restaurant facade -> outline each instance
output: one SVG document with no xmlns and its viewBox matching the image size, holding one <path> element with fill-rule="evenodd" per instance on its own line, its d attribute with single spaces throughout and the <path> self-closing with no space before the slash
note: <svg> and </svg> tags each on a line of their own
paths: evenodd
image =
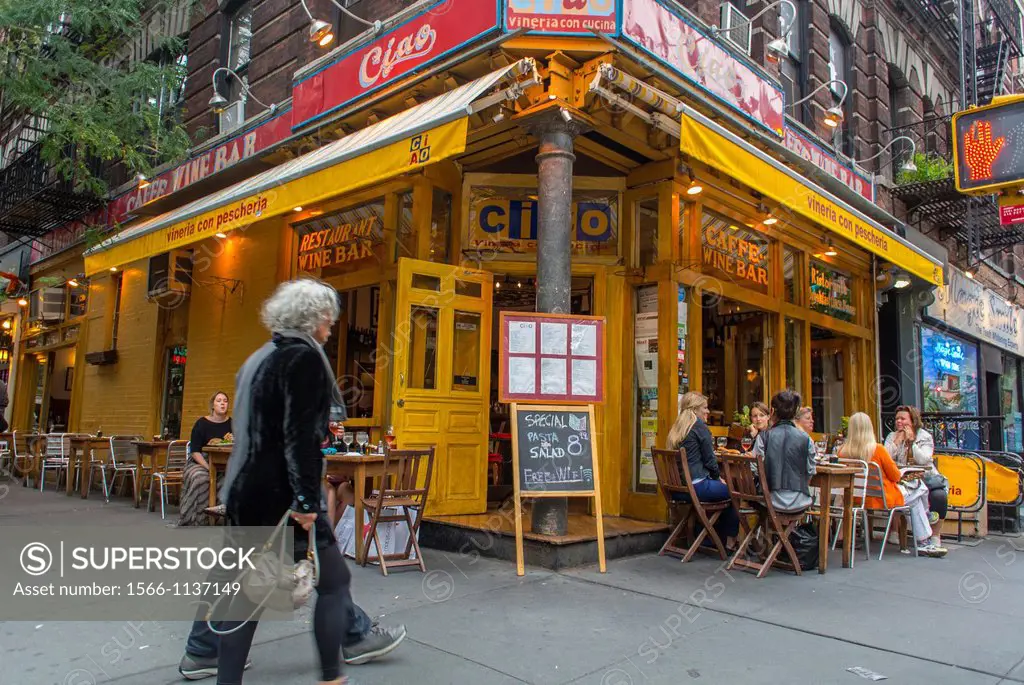
<svg viewBox="0 0 1024 685">
<path fill-rule="evenodd" d="M 508 407 L 497 400 L 497 322 L 499 313 L 535 309 L 538 232 L 567 230 L 571 260 L 571 313 L 607 318 L 605 401 L 595 409 L 605 515 L 662 521 L 666 515 L 649 456 L 651 447 L 664 444 L 682 393 L 695 390 L 708 395 L 713 432 L 724 434 L 743 409 L 785 387 L 797 389 L 815 409 L 817 431 L 833 434 L 854 410 L 878 415 L 876 284 L 896 268 L 923 287 L 943 284 L 943 265 L 883 222 L 870 178 L 839 163 L 815 134 L 786 117 L 784 90 L 775 76 L 746 56 L 731 53 L 698 19 L 674 3 L 645 0 L 583 3 L 586 14 L 538 8 L 523 15 L 522 4 L 446 0 L 383 31 L 351 42 L 295 73 L 290 107 L 272 114 L 286 137 L 251 150 L 276 166 L 183 204 L 139 219 L 86 254 L 87 312 L 77 333 L 75 388 L 90 401 L 81 403 L 76 428 L 114 433 L 185 435 L 215 390 L 231 391 L 238 366 L 267 338 L 259 323 L 259 306 L 279 282 L 308 274 L 337 288 L 345 308 L 327 348 L 348 405 L 349 428 L 368 427 L 374 442 L 392 425 L 400 447 L 438 446 L 429 514 L 483 514 L 502 474 L 487 467 L 509 429 Z M 547 226 L 537 170 L 553 158 L 572 163 L 565 195 L 569 226 Z M 684 52 L 659 36 L 679 36 Z"/>
</svg>

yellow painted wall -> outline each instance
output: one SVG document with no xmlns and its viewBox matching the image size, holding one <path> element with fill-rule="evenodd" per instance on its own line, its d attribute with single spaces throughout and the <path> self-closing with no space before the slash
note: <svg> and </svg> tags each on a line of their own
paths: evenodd
<svg viewBox="0 0 1024 685">
<path fill-rule="evenodd" d="M 105 366 L 84 366 L 84 380 L 80 430 L 91 432 L 101 428 L 105 434 L 135 434 L 150 437 L 159 431 L 160 394 L 154 388 L 162 374 L 162 361 L 154 343 L 158 333 L 161 320 L 161 309 L 146 299 L 148 259 L 128 264 L 124 269 L 119 330 L 117 363 Z M 104 275 L 91 279 L 88 322 L 84 351 L 79 349 L 80 354 L 105 350 L 108 342 L 110 323 L 106 316 L 110 300 L 114 295 L 110 275 Z"/>
<path fill-rule="evenodd" d="M 196 247 L 193 278 L 195 282 L 189 302 L 188 357 L 186 369 L 182 423 L 182 439 L 187 439 L 195 420 L 209 412 L 208 402 L 212 393 L 223 390 L 234 400 L 234 377 L 246 358 L 269 338 L 269 333 L 260 325 L 259 312 L 262 303 L 272 292 L 279 281 L 279 257 L 284 251 L 281 244 L 281 221 L 271 220 L 255 225 L 243 234 L 233 233 L 226 241 L 210 240 Z M 242 283 L 232 294 L 233 281 L 217 279 L 234 279 Z"/>
</svg>

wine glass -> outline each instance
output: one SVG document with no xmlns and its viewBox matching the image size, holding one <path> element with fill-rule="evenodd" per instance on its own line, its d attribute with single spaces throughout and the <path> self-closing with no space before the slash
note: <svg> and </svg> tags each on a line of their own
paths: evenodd
<svg viewBox="0 0 1024 685">
<path fill-rule="evenodd" d="M 749 435 L 744 435 L 741 440 L 741 446 L 744 452 L 749 452 L 754 442 L 753 438 Z"/>
<path fill-rule="evenodd" d="M 342 440 L 346 447 L 346 452 L 352 452 L 352 445 L 354 441 L 354 436 L 349 432 L 344 432 L 342 436 Z"/>
<path fill-rule="evenodd" d="M 344 425 L 339 421 L 332 421 L 329 424 L 329 431 L 334 435 L 333 446 L 336 446 L 341 440 L 345 433 Z"/>
<path fill-rule="evenodd" d="M 726 436 L 717 436 L 716 439 L 716 444 L 719 450 L 723 450 L 726 448 L 728 440 Z"/>
<path fill-rule="evenodd" d="M 356 441 L 360 447 L 361 452 L 365 453 L 365 448 L 369 440 L 369 436 L 367 432 L 363 431 L 356 432 Z"/>
</svg>

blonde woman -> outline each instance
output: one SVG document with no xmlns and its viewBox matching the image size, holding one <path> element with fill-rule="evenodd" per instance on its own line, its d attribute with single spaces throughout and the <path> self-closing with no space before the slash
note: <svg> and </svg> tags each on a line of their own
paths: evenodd
<svg viewBox="0 0 1024 685">
<path fill-rule="evenodd" d="M 695 391 L 683 395 L 680 400 L 678 417 L 669 432 L 668 441 L 670 449 L 684 449 L 693 484 L 694 492 L 699 500 L 705 502 L 722 502 L 730 499 L 729 488 L 721 478 L 718 462 L 714 453 L 713 439 L 706 423 L 709 411 L 706 397 Z M 715 526 L 720 537 L 724 539 L 728 549 L 735 547 L 739 521 L 736 511 L 732 506 L 724 511 Z"/>
<path fill-rule="evenodd" d="M 805 433 L 809 435 L 814 431 L 814 422 L 813 409 L 809 406 L 805 406 L 799 408 L 793 421 L 797 428 L 801 429 Z"/>
<path fill-rule="evenodd" d="M 936 557 L 946 556 L 947 550 L 932 543 L 931 539 L 932 531 L 927 504 L 928 489 L 922 481 L 902 482 L 902 474 L 885 447 L 877 442 L 871 421 L 867 414 L 859 412 L 850 416 L 847 442 L 840 448 L 840 456 L 877 464 L 881 472 L 886 503 L 890 506 L 909 506 L 911 514 L 913 530 L 917 540 L 919 554 Z M 881 498 L 866 497 L 864 502 L 867 509 L 882 509 Z"/>
</svg>

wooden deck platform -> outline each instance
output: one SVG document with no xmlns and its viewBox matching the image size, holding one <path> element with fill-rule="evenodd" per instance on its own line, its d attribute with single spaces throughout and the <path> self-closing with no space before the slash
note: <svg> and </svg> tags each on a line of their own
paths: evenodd
<svg viewBox="0 0 1024 685">
<path fill-rule="evenodd" d="M 492 508 L 485 514 L 445 516 L 425 516 L 424 521 L 455 527 L 488 532 L 503 535 L 514 536 L 514 513 L 511 506 L 501 510 Z M 529 506 L 525 504 L 523 524 L 524 539 L 559 545 L 596 541 L 597 537 L 595 518 L 589 514 L 569 512 L 567 535 L 561 536 L 540 535 L 530 532 L 530 515 Z M 641 521 L 626 518 L 604 516 L 605 539 L 626 535 L 668 532 L 669 526 L 664 523 Z"/>
</svg>

